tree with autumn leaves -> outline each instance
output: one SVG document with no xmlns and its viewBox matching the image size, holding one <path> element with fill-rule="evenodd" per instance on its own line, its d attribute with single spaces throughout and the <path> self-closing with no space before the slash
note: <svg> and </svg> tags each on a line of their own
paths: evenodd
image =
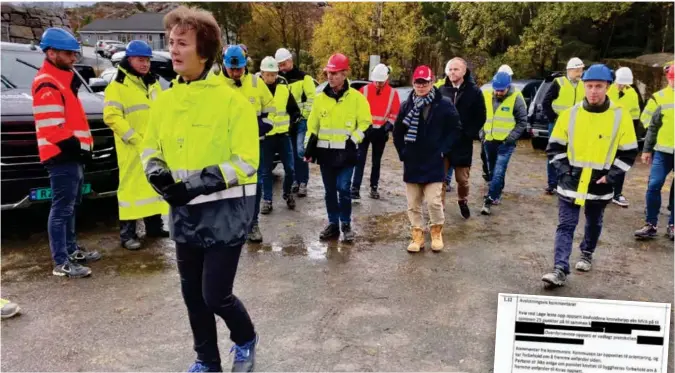
<svg viewBox="0 0 675 373">
<path fill-rule="evenodd" d="M 293 51 L 301 68 L 322 81 L 321 69 L 331 54 L 341 51 L 350 58 L 353 79 L 368 79 L 369 55 L 379 54 L 383 62 L 392 66 L 392 78 L 407 81 L 415 65 L 428 64 L 441 75 L 445 62 L 456 55 L 466 57 L 480 81 L 487 81 L 502 63 L 513 66 L 517 78 L 540 77 L 551 71 L 559 70 L 570 57 L 577 56 L 591 63 L 611 58 L 632 58 L 645 54 L 673 51 L 673 2 L 656 3 L 532 2 L 508 3 L 480 2 L 455 2 L 427 3 L 421 2 L 385 3 L 363 2 L 328 3 L 285 2 L 281 3 L 193 3 L 213 12 L 220 23 L 234 37 L 229 43 L 245 43 L 257 67 L 260 60 L 283 46 Z"/>
</svg>

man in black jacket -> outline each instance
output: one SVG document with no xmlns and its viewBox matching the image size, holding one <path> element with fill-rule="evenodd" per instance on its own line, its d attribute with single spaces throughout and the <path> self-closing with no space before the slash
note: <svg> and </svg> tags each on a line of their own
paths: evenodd
<svg viewBox="0 0 675 373">
<path fill-rule="evenodd" d="M 446 78 L 444 84 L 439 87 L 441 94 L 451 100 L 459 113 L 462 129 L 462 133 L 445 163 L 445 169 L 446 175 L 449 167 L 454 167 L 455 176 L 458 186 L 458 202 L 462 216 L 467 219 L 471 216 L 468 204 L 470 169 L 472 163 L 473 141 L 478 135 L 486 119 L 486 112 L 485 103 L 481 91 L 476 85 L 468 70 L 466 61 L 461 58 L 457 57 L 450 60 L 446 66 Z M 486 162 L 483 158 L 484 166 L 484 174 L 486 174 L 485 166 Z M 445 187 L 442 195 L 445 197 Z M 481 159 L 484 153 L 481 151 Z"/>
</svg>

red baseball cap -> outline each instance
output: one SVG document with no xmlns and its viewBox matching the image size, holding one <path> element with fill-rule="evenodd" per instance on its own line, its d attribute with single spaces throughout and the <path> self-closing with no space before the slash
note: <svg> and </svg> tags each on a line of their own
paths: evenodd
<svg viewBox="0 0 675 373">
<path fill-rule="evenodd" d="M 413 82 L 417 80 L 433 81 L 434 75 L 430 67 L 429 67 L 425 65 L 422 65 L 417 67 L 414 71 L 413 78 Z"/>
</svg>

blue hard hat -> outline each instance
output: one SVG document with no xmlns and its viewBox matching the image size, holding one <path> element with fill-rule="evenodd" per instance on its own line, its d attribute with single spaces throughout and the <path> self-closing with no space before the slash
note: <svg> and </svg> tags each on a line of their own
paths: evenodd
<svg viewBox="0 0 675 373">
<path fill-rule="evenodd" d="M 605 64 L 596 64 L 589 67 L 584 73 L 581 79 L 583 81 L 605 81 L 612 84 L 613 80 L 612 72 Z"/>
<path fill-rule="evenodd" d="M 152 50 L 150 46 L 145 42 L 141 40 L 132 40 L 126 47 L 126 57 L 152 57 Z"/>
<path fill-rule="evenodd" d="M 230 68 L 242 68 L 246 67 L 247 60 L 245 54 L 244 50 L 238 45 L 228 46 L 223 56 L 225 67 Z"/>
<path fill-rule="evenodd" d="M 492 82 L 492 88 L 495 90 L 504 90 L 508 88 L 510 86 L 511 82 L 511 77 L 508 73 L 504 72 L 499 72 L 493 77 Z"/>
<path fill-rule="evenodd" d="M 76 38 L 70 33 L 64 29 L 55 27 L 51 27 L 44 31 L 40 43 L 40 47 L 44 52 L 49 48 L 57 50 L 80 52 L 80 45 Z"/>
</svg>

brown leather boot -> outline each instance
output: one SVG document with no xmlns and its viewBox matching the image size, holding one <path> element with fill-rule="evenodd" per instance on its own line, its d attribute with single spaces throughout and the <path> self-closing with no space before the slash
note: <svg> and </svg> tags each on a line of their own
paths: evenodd
<svg viewBox="0 0 675 373">
<path fill-rule="evenodd" d="M 408 247 L 407 246 L 407 251 L 413 253 L 419 252 L 425 245 L 424 232 L 421 227 L 412 227 L 412 240 Z"/>
<path fill-rule="evenodd" d="M 442 250 L 444 245 L 443 244 L 442 233 L 443 225 L 433 225 L 430 227 L 431 233 L 432 242 L 431 246 L 432 250 L 437 252 Z"/>
</svg>

